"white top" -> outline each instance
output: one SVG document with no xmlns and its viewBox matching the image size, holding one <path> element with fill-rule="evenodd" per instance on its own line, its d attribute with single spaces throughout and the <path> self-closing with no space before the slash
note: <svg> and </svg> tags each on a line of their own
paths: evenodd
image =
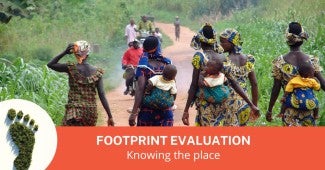
<svg viewBox="0 0 325 170">
<path fill-rule="evenodd" d="M 219 75 L 215 76 L 217 75 L 210 75 L 206 77 L 204 77 L 204 84 L 208 87 L 214 87 L 220 85 L 222 85 L 226 80 L 226 78 L 224 74 L 223 73 L 219 73 Z"/>
<path fill-rule="evenodd" d="M 135 30 L 137 27 L 134 23 L 133 27 L 131 24 L 128 24 L 125 29 L 125 36 L 127 36 L 127 44 L 128 44 L 136 39 L 137 33 Z"/>
<path fill-rule="evenodd" d="M 151 78 L 148 80 L 152 82 L 153 86 L 165 91 L 169 91 L 170 89 L 170 94 L 176 94 L 177 92 L 176 84 L 175 80 L 172 80 L 168 81 L 164 80 L 162 75 L 156 75 Z"/>
<path fill-rule="evenodd" d="M 155 36 L 161 40 L 162 39 L 162 35 L 159 31 L 158 33 L 156 32 L 155 31 L 154 36 Z"/>
</svg>

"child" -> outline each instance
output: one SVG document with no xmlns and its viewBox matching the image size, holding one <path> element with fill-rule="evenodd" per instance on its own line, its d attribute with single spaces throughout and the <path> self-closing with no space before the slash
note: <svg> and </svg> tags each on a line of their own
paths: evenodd
<svg viewBox="0 0 325 170">
<path fill-rule="evenodd" d="M 162 44 L 163 41 L 162 38 L 162 34 L 160 33 L 160 29 L 159 28 L 155 28 L 154 36 L 156 36 Z"/>
<path fill-rule="evenodd" d="M 220 72 L 223 67 L 223 66 L 222 62 L 218 62 L 215 60 L 210 59 L 207 63 L 205 68 L 204 69 L 201 73 L 201 75 L 199 79 L 199 86 L 201 87 L 197 95 L 197 97 L 199 97 L 204 98 L 207 102 L 212 103 L 222 103 L 229 95 L 229 91 L 228 87 L 224 85 L 227 79 L 226 78 L 224 74 Z"/>
<path fill-rule="evenodd" d="M 302 62 L 298 67 L 298 71 L 299 75 L 291 79 L 288 83 L 285 88 L 285 93 L 281 101 L 283 102 L 280 113 L 277 117 L 283 117 L 285 110 L 290 107 L 293 108 L 304 110 L 313 110 L 313 115 L 316 120 L 318 117 L 318 101 L 313 92 L 313 90 L 317 90 L 318 91 L 320 90 L 320 86 L 319 82 L 315 79 L 314 78 L 314 73 L 315 71 L 311 63 L 307 62 Z"/>
<path fill-rule="evenodd" d="M 162 75 L 158 75 L 154 76 L 148 80 L 148 83 L 145 90 L 145 94 L 143 102 L 143 105 L 149 108 L 160 109 L 166 109 L 173 106 L 174 104 L 174 100 L 176 99 L 176 95 L 177 91 L 175 79 L 177 72 L 177 70 L 175 66 L 170 64 L 170 65 L 165 66 L 164 70 Z"/>
</svg>

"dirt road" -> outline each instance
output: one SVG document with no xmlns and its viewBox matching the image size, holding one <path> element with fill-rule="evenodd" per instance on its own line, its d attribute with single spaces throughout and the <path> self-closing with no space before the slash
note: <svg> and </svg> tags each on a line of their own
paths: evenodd
<svg viewBox="0 0 325 170">
<path fill-rule="evenodd" d="M 161 31 L 171 39 L 173 40 L 173 45 L 163 49 L 163 54 L 164 56 L 172 59 L 173 64 L 177 66 L 178 72 L 176 78 L 176 82 L 178 91 L 176 101 L 177 108 L 174 112 L 174 126 L 184 126 L 181 119 L 186 102 L 187 98 L 187 92 L 191 83 L 192 69 L 191 61 L 192 57 L 195 52 L 189 45 L 192 38 L 195 33 L 189 29 L 185 27 L 181 27 L 180 41 L 175 41 L 174 24 L 155 23 L 156 27 L 159 27 Z M 108 93 L 107 97 L 113 117 L 115 122 L 115 126 L 128 126 L 128 120 L 129 114 L 126 110 L 133 106 L 134 98 L 128 95 L 123 95 L 123 92 L 125 89 L 124 81 L 116 88 Z M 106 126 L 107 116 L 99 102 L 99 119 L 97 125 L 100 126 Z M 196 112 L 194 108 L 190 108 L 190 122 L 192 126 L 194 123 L 194 118 Z"/>
</svg>

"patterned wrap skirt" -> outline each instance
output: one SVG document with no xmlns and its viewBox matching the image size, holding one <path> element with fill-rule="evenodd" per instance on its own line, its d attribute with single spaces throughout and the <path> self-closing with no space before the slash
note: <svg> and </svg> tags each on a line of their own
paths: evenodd
<svg viewBox="0 0 325 170">
<path fill-rule="evenodd" d="M 210 103 L 205 100 L 201 98 L 196 98 L 195 102 L 197 113 L 195 120 L 195 125 L 198 126 L 224 126 L 226 111 L 225 102 L 224 102 L 220 104 L 216 104 Z"/>
<path fill-rule="evenodd" d="M 173 118 L 173 112 L 171 107 L 163 110 L 157 110 L 159 109 L 154 110 L 149 108 L 141 107 L 140 110 L 139 114 L 138 112 L 137 126 L 173 126 L 174 119 Z"/>
<path fill-rule="evenodd" d="M 65 126 L 96 126 L 98 115 L 96 106 L 74 106 L 67 104 L 66 107 L 66 113 L 63 118 L 62 125 Z"/>
<path fill-rule="evenodd" d="M 313 114 L 313 110 L 303 111 L 304 110 L 299 110 L 292 108 L 287 108 L 284 113 L 284 115 L 282 119 L 284 127 L 285 126 L 316 126 L 315 120 L 312 114 Z"/>
</svg>

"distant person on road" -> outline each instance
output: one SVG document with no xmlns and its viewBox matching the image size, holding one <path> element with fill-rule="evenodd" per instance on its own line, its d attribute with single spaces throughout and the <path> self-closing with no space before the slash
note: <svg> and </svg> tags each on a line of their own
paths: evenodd
<svg viewBox="0 0 325 170">
<path fill-rule="evenodd" d="M 65 114 L 62 122 L 63 126 L 95 126 L 97 122 L 98 115 L 97 111 L 96 92 L 96 88 L 98 93 L 100 100 L 108 116 L 107 125 L 112 127 L 114 123 L 112 116 L 105 94 L 102 77 L 104 73 L 102 69 L 91 66 L 87 61 L 90 51 L 90 44 L 85 41 L 76 41 L 75 43 L 69 44 L 67 48 L 61 53 L 50 61 L 47 66 L 52 69 L 59 72 L 64 72 L 68 74 L 69 80 L 69 85 L 68 102 L 65 107 L 66 107 Z M 68 54 L 72 54 L 73 53 L 78 63 L 58 63 L 62 58 Z"/>
<path fill-rule="evenodd" d="M 180 35 L 180 21 L 178 16 L 176 16 L 175 19 L 174 23 L 175 29 L 175 33 L 176 41 L 179 41 Z"/>
<path fill-rule="evenodd" d="M 135 92 L 135 89 L 133 88 L 133 84 L 135 73 L 136 68 L 138 64 L 140 58 L 143 52 L 143 49 L 138 46 L 140 46 L 140 42 L 136 40 L 135 39 L 132 43 L 131 47 L 126 50 L 122 58 L 122 69 L 126 70 L 125 71 L 123 75 L 123 77 L 125 80 L 126 90 L 124 91 L 124 95 L 131 94 L 129 95 L 134 96 Z"/>
<path fill-rule="evenodd" d="M 139 33 L 144 32 L 148 32 L 149 34 L 153 34 L 154 32 L 154 28 L 153 24 L 149 19 L 148 21 L 148 17 L 145 15 L 144 14 L 141 18 L 141 21 L 139 22 L 137 31 L 141 32 Z"/>
<path fill-rule="evenodd" d="M 127 42 L 127 44 L 130 48 L 130 46 L 133 42 L 136 39 L 137 35 L 136 29 L 137 27 L 134 21 L 134 19 L 130 19 L 130 23 L 125 27 L 125 38 Z"/>
<path fill-rule="evenodd" d="M 154 36 L 156 36 L 162 44 L 163 41 L 162 38 L 162 35 L 159 28 L 157 26 L 155 29 Z"/>
</svg>

